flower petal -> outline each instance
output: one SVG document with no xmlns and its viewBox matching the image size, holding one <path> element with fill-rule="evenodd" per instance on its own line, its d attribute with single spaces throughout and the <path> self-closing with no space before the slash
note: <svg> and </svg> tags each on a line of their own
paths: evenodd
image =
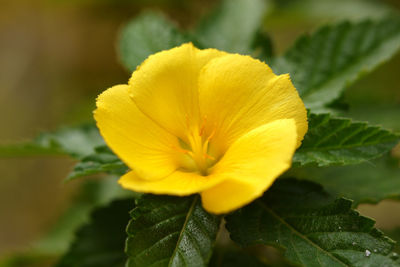
<svg viewBox="0 0 400 267">
<path fill-rule="evenodd" d="M 294 119 L 297 127 L 297 146 L 299 146 L 307 129 L 307 113 L 305 107 L 296 90 L 290 80 L 289 75 L 276 76 L 266 64 L 247 56 L 235 54 L 213 59 L 203 69 L 199 78 L 199 101 L 201 114 L 207 118 L 208 122 L 205 131 L 212 132 L 215 127 L 216 132 L 210 145 L 214 155 L 221 156 L 232 143 L 242 135 L 255 128 L 278 119 Z"/>
<path fill-rule="evenodd" d="M 139 177 L 135 172 L 131 171 L 120 178 L 119 182 L 124 188 L 138 192 L 158 194 L 163 194 L 183 196 L 198 193 L 219 183 L 224 179 L 222 176 L 202 176 L 195 172 L 190 172 L 176 171 L 170 175 L 162 179 L 156 180 L 144 180 Z"/>
<path fill-rule="evenodd" d="M 175 171 L 179 164 L 179 157 L 178 152 L 174 150 L 174 146 L 179 148 L 178 139 L 160 127 L 142 113 L 129 96 L 129 85 L 117 85 L 103 92 L 97 99 L 97 108 L 94 113 L 94 116 L 101 134 L 110 148 L 133 170 L 145 179 L 157 179 L 168 175 Z"/>
<path fill-rule="evenodd" d="M 211 59 L 225 55 L 226 53 L 213 49 L 200 50 L 194 47 L 190 42 L 181 46 L 165 51 L 160 52 L 149 57 L 133 74 L 129 82 L 132 97 L 139 109 L 168 131 L 185 141 L 187 135 L 186 131 L 190 126 L 199 124 L 198 89 L 198 79 L 199 73 L 203 66 Z"/>
<path fill-rule="evenodd" d="M 213 213 L 225 213 L 241 207 L 262 195 L 265 190 L 273 183 L 276 178 L 291 166 L 291 162 L 296 146 L 297 140 L 296 125 L 294 119 L 285 119 L 272 122 L 259 127 L 240 137 L 227 151 L 222 159 L 215 165 L 211 171 L 212 175 L 217 177 L 223 176 L 229 179 L 225 180 L 221 179 L 221 183 L 201 193 L 203 205 L 206 210 Z"/>
</svg>

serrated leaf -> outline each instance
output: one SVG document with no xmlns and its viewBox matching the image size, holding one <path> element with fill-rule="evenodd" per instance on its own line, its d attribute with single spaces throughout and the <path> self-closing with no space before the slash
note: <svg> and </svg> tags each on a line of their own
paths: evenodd
<svg viewBox="0 0 400 267">
<path fill-rule="evenodd" d="M 252 50 L 251 46 L 254 39 L 259 28 L 262 24 L 263 17 L 269 5 L 269 1 L 259 0 L 223 0 L 220 5 L 210 14 L 201 20 L 194 34 L 199 42 L 205 47 L 217 48 L 218 49 L 233 53 L 251 54 Z"/>
<path fill-rule="evenodd" d="M 37 155 L 69 155 L 75 158 L 82 158 L 93 153 L 94 153 L 94 148 L 105 144 L 97 129 L 94 124 L 85 124 L 74 127 L 65 127 L 53 132 L 39 134 L 39 136 L 32 141 L 19 144 L 3 145 L 0 146 L 0 157 L 34 156 Z"/>
<path fill-rule="evenodd" d="M 355 164 L 378 157 L 389 151 L 396 145 L 399 140 L 399 136 L 391 132 L 376 126 L 370 126 L 364 122 L 353 122 L 349 119 L 332 117 L 328 114 L 309 114 L 308 118 L 309 122 L 309 130 L 304 139 L 301 146 L 296 152 L 293 159 L 294 164 L 303 166 L 312 164 L 319 166 L 340 165 Z"/>
<path fill-rule="evenodd" d="M 210 258 L 218 230 L 220 221 L 219 217 L 209 214 L 202 208 L 201 203 L 198 196 L 194 196 L 181 198 L 177 197 L 146 195 L 139 201 L 136 208 L 131 213 L 132 219 L 129 224 L 127 230 L 129 236 L 126 245 L 126 252 L 129 257 L 127 267 L 140 266 L 206 266 Z"/>
<path fill-rule="evenodd" d="M 354 200 L 354 207 L 361 203 L 377 203 L 385 199 L 400 199 L 400 168 L 397 161 L 388 157 L 384 157 L 376 161 L 350 166 L 337 167 L 319 168 L 304 168 L 293 170 L 298 178 L 304 178 L 322 184 L 327 191 L 332 194 L 341 197 L 346 197 Z"/>
<path fill-rule="evenodd" d="M 110 174 L 121 175 L 125 173 L 129 168 L 106 146 L 100 146 L 95 148 L 95 153 L 88 156 L 84 158 L 79 162 L 75 165 L 73 170 L 68 176 L 66 180 L 68 181 L 80 177 L 102 173 L 106 173 Z"/>
<path fill-rule="evenodd" d="M 394 251 L 392 256 L 397 257 L 395 256 L 400 257 L 399 252 L 400 254 L 400 228 L 394 228 L 396 229 L 387 230 L 384 232 L 394 240 L 398 242 L 396 244 L 394 250 Z"/>
<path fill-rule="evenodd" d="M 243 246 L 254 244 L 271 245 L 285 250 L 284 255 L 290 262 L 303 266 L 400 266 L 400 262 L 390 256 L 395 242 L 386 237 L 374 227 L 374 220 L 359 215 L 356 211 L 351 209 L 352 201 L 342 198 L 335 200 L 318 185 L 310 182 L 291 179 L 280 179 L 269 189 L 263 197 L 258 200 L 227 217 L 227 228 L 230 232 L 233 240 Z"/>
<path fill-rule="evenodd" d="M 55 267 L 103 267 L 120 267 L 125 266 L 126 256 L 124 253 L 124 248 L 126 236 L 124 229 L 129 219 L 129 212 L 134 206 L 134 199 L 127 199 L 125 200 L 119 200 L 112 202 L 109 206 L 96 210 L 91 217 L 91 223 L 81 228 L 78 232 L 75 240 L 67 253 Z"/>
<path fill-rule="evenodd" d="M 172 48 L 189 41 L 178 29 L 175 25 L 162 14 L 154 12 L 146 12 L 135 18 L 125 26 L 121 33 L 119 44 L 119 53 L 120 59 L 123 64 L 128 70 L 133 71 L 150 55 L 160 51 Z"/>
<path fill-rule="evenodd" d="M 355 107 L 352 105 L 350 111 L 344 114 L 346 115 L 344 116 L 353 118 L 357 120 L 367 120 L 371 123 L 379 124 L 384 126 L 384 127 L 395 131 L 400 132 L 400 120 L 397 118 L 400 118 L 400 105 L 395 106 L 386 104 L 385 106 L 379 105 L 370 105 L 362 107 Z"/>
<path fill-rule="evenodd" d="M 289 73 L 307 108 L 316 109 L 322 108 L 339 97 L 345 88 L 356 81 L 362 75 L 372 71 L 379 65 L 388 60 L 400 50 L 400 18 L 397 16 L 374 21 L 369 20 L 357 23 L 345 22 L 337 25 L 324 27 L 310 36 L 306 35 L 300 38 L 292 48 L 282 57 L 275 62 L 274 70 L 280 73 Z"/>
</svg>

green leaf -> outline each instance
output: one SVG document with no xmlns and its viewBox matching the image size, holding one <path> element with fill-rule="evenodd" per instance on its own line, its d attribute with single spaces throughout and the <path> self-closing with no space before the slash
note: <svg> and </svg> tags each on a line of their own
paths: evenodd
<svg viewBox="0 0 400 267">
<path fill-rule="evenodd" d="M 75 240 L 67 254 L 66 254 L 55 267 L 103 267 L 120 267 L 125 266 L 126 256 L 124 253 L 124 247 L 126 236 L 124 229 L 129 219 L 129 211 L 134 207 L 134 202 L 131 198 L 126 200 L 118 200 L 113 202 L 107 207 L 101 208 L 95 211 L 91 218 L 91 223 L 81 228 L 78 232 Z"/>
<path fill-rule="evenodd" d="M 194 35 L 203 46 L 208 48 L 210 47 L 234 53 L 251 54 L 252 51 L 251 46 L 258 30 L 261 26 L 263 17 L 267 9 L 269 1 L 259 0 L 223 0 L 220 5 L 210 14 L 201 20 L 195 31 Z"/>
<path fill-rule="evenodd" d="M 385 157 L 373 162 L 369 162 L 352 166 L 320 168 L 304 168 L 292 170 L 296 176 L 322 184 L 327 191 L 332 194 L 341 197 L 346 197 L 354 200 L 354 205 L 356 206 L 361 203 L 377 203 L 385 199 L 400 199 L 400 169 L 397 161 L 389 157 Z"/>
<path fill-rule="evenodd" d="M 273 69 L 279 73 L 290 73 L 293 81 L 307 107 L 311 109 L 317 109 L 327 105 L 339 97 L 345 88 L 353 83 L 364 74 L 370 72 L 396 54 L 400 48 L 400 20 L 397 16 L 374 21 L 365 21 L 357 23 L 346 22 L 333 26 L 325 26 L 310 36 L 303 36 L 296 43 L 285 55 L 277 60 Z"/>
<path fill-rule="evenodd" d="M 243 246 L 254 244 L 271 245 L 285 250 L 284 255 L 290 262 L 304 266 L 400 266 L 400 262 L 395 259 L 391 258 L 394 241 L 386 237 L 374 227 L 374 220 L 359 215 L 356 211 L 351 209 L 352 201 L 342 198 L 334 199 L 329 195 L 318 185 L 310 182 L 291 179 L 279 179 L 266 193 L 263 197 L 258 200 L 227 217 L 227 228 L 230 232 L 233 240 Z"/>
<path fill-rule="evenodd" d="M 127 241 L 126 252 L 129 257 L 127 267 L 138 266 L 206 266 L 210 258 L 218 230 L 220 221 L 219 217 L 209 214 L 202 208 L 198 195 L 194 196 L 181 198 L 177 197 L 163 196 L 145 195 L 138 203 L 136 208 L 131 213 L 132 219 L 129 224 L 127 230 L 129 236 Z"/>
<path fill-rule="evenodd" d="M 309 130 L 304 139 L 301 146 L 295 154 L 293 160 L 294 164 L 303 166 L 311 164 L 321 166 L 355 164 L 378 157 L 392 149 L 400 139 L 398 135 L 392 133 L 379 127 L 371 126 L 363 122 L 353 122 L 349 119 L 343 118 L 334 118 L 327 114 L 309 114 L 308 118 L 309 122 Z"/>
<path fill-rule="evenodd" d="M 397 12 L 391 6 L 382 1 L 370 1 L 348 0 L 326 0 L 322 1 L 318 0 L 292 0 L 290 1 L 278 1 L 276 5 L 282 5 L 278 7 L 278 13 L 275 19 L 282 24 L 285 20 L 292 24 L 297 23 L 297 25 L 305 20 L 315 23 L 316 21 L 320 22 L 322 21 L 329 22 L 333 20 L 338 21 L 348 20 L 359 21 L 362 19 L 381 18 Z"/>
<path fill-rule="evenodd" d="M 383 125 L 385 128 L 400 132 L 400 120 L 397 118 L 400 118 L 400 105 L 395 106 L 391 105 L 379 105 L 373 104 L 375 105 L 370 105 L 362 107 L 354 107 L 354 105 L 351 106 L 350 111 L 344 114 L 346 117 L 350 117 L 357 120 L 367 120 L 371 123 Z"/>
<path fill-rule="evenodd" d="M 394 229 L 385 231 L 385 233 L 396 241 L 397 241 L 394 251 L 395 251 L 393 256 L 396 257 L 396 256 L 399 257 L 400 249 L 400 228 L 396 228 Z"/>
<path fill-rule="evenodd" d="M 106 146 L 100 146 L 95 148 L 95 153 L 88 156 L 84 158 L 79 162 L 75 166 L 73 170 L 69 175 L 66 180 L 71 180 L 76 178 L 100 173 L 104 173 L 120 175 L 124 174 L 129 168 Z"/>
<path fill-rule="evenodd" d="M 160 51 L 169 49 L 178 46 L 183 43 L 188 42 L 188 40 L 177 28 L 171 21 L 165 18 L 163 14 L 154 12 L 147 12 L 140 15 L 127 24 L 121 33 L 119 44 L 119 53 L 120 59 L 123 64 L 128 70 L 133 71 L 150 55 Z"/>
<path fill-rule="evenodd" d="M 49 257 L 46 255 L 42 255 L 34 253 L 12 253 L 14 254 L 6 255 L 2 255 L 1 259 L 0 260 L 0 267 L 34 267 L 53 266 L 50 264 L 54 263 L 54 258 Z"/>
<path fill-rule="evenodd" d="M 82 158 L 93 153 L 96 146 L 104 145 L 104 142 L 97 129 L 94 124 L 86 124 L 75 127 L 65 127 L 53 132 L 41 134 L 36 138 L 33 141 L 19 144 L 7 145 L 0 145 L 0 157 L 15 157 L 24 156 L 47 155 L 69 155 L 75 158 Z"/>
<path fill-rule="evenodd" d="M 238 250 L 239 251 L 230 250 L 228 251 L 221 251 L 214 255 L 213 256 L 210 262 L 209 267 L 244 267 L 242 266 L 251 267 L 267 267 L 268 265 L 261 262 L 255 257 L 247 254 L 242 251 Z"/>
<path fill-rule="evenodd" d="M 272 39 L 270 37 L 265 31 L 259 30 L 256 34 L 255 38 L 252 45 L 252 49 L 253 51 L 252 56 L 253 56 L 263 61 L 268 62 L 272 59 L 274 51 Z"/>
</svg>

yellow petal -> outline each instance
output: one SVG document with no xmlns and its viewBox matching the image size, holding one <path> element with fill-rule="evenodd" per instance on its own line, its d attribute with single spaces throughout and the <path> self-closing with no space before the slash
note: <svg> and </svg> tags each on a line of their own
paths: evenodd
<svg viewBox="0 0 400 267">
<path fill-rule="evenodd" d="M 201 114 L 208 119 L 206 132 L 212 132 L 215 127 L 216 131 L 210 146 L 214 155 L 221 155 L 238 138 L 249 131 L 264 124 L 280 119 L 294 119 L 297 127 L 297 146 L 299 146 L 307 129 L 307 115 L 305 107 L 296 90 L 290 80 L 289 75 L 276 76 L 266 64 L 247 56 L 231 54 L 226 56 L 214 59 L 203 68 L 199 78 L 199 100 Z"/>
<path fill-rule="evenodd" d="M 245 205 L 262 195 L 265 190 L 273 183 L 276 178 L 290 167 L 292 158 L 296 147 L 297 139 L 296 126 L 293 119 L 285 119 L 272 122 L 259 127 L 240 137 L 227 151 L 223 158 L 215 165 L 211 171 L 211 175 L 216 177 L 223 176 L 228 179 L 221 179 L 221 183 L 208 189 L 201 193 L 203 205 L 207 211 L 218 214 L 232 211 Z"/>
<path fill-rule="evenodd" d="M 136 171 L 143 179 L 157 179 L 168 175 L 175 171 L 179 164 L 177 152 L 174 147 L 179 147 L 178 139 L 160 127 L 142 113 L 129 96 L 128 85 L 117 85 L 103 92 L 97 99 L 97 108 L 95 111 L 94 116 L 101 134 L 110 148 L 132 169 Z"/>
<path fill-rule="evenodd" d="M 187 131 L 189 125 L 197 125 L 199 121 L 198 94 L 198 76 L 201 69 L 209 60 L 227 54 L 214 49 L 199 50 L 190 43 L 169 50 L 160 52 L 151 56 L 133 73 L 129 83 L 132 98 L 136 103 L 139 109 L 168 131 L 186 141 Z"/>
<path fill-rule="evenodd" d="M 202 176 L 195 172 L 189 172 L 177 171 L 166 177 L 162 179 L 156 180 L 144 180 L 142 179 L 132 171 L 126 174 L 120 178 L 119 182 L 124 188 L 138 192 L 158 194 L 164 194 L 173 195 L 184 196 L 200 192 L 215 185 L 215 184 L 220 183 L 223 178 L 222 176 Z"/>
</svg>

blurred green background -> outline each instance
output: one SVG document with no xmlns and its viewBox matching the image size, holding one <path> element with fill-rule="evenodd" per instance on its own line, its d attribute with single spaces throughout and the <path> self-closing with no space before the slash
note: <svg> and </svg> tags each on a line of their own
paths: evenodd
<svg viewBox="0 0 400 267">
<path fill-rule="evenodd" d="M 126 82 L 130 75 L 118 62 L 115 46 L 121 26 L 141 11 L 149 8 L 161 10 L 183 28 L 189 28 L 196 23 L 197 19 L 211 9 L 218 1 L 206 0 L 34 0 L 0 0 L 0 126 L 0 143 L 11 143 L 31 139 L 42 131 L 55 129 L 61 125 L 70 125 L 91 120 L 96 95 L 113 85 Z M 82 181 L 74 181 L 66 184 L 61 183 L 75 162 L 65 157 L 0 159 L 0 257 L 8 252 L 25 249 L 54 223 L 67 207 Z M 275 44 L 274 51 L 281 54 L 301 33 L 312 30 L 325 23 L 347 19 L 356 20 L 368 17 L 373 18 L 400 11 L 400 0 L 379 1 L 357 0 L 271 0 L 271 8 L 265 19 L 265 30 L 270 33 Z M 400 130 L 400 54 L 370 75 L 364 78 L 346 92 L 345 100 L 351 104 L 349 116 L 379 124 L 391 129 Z M 360 211 L 377 219 L 378 227 L 387 228 L 400 225 L 400 204 L 392 201 L 385 201 L 377 206 L 363 205 Z"/>
</svg>

